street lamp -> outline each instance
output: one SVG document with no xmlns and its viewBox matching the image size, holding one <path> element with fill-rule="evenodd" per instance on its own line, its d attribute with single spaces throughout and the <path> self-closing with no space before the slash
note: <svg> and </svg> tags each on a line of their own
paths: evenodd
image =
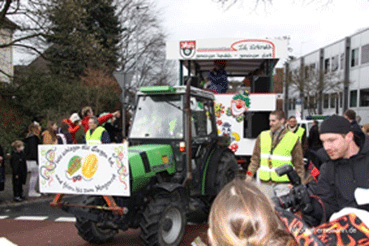
<svg viewBox="0 0 369 246">
<path fill-rule="evenodd" d="M 126 103 L 126 88 L 128 83 L 129 85 L 132 79 L 133 75 L 133 73 L 132 72 L 128 72 L 118 71 L 113 73 L 114 76 L 122 90 L 121 98 L 122 106 L 123 104 L 122 111 L 122 131 L 123 137 L 126 137 L 127 134 L 126 129 Z"/>
<path fill-rule="evenodd" d="M 136 80 L 137 85 L 140 85 L 137 83 L 139 83 L 138 66 L 138 56 L 139 44 L 138 46 L 139 40 L 139 30 L 138 26 L 139 24 L 139 20 L 141 20 L 142 19 L 138 17 L 139 16 L 138 14 L 139 10 L 149 9 L 148 8 L 148 6 L 143 6 L 137 5 L 136 8 L 137 12 L 137 18 L 135 18 L 136 30 L 136 47 L 135 62 L 134 73 Z"/>
</svg>

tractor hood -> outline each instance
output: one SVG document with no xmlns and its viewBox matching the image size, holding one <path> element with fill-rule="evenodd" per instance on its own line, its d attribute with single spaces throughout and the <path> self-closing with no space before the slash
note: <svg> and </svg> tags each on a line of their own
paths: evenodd
<svg viewBox="0 0 369 246">
<path fill-rule="evenodd" d="M 173 174 L 176 170 L 175 159 L 173 153 L 172 147 L 169 145 L 149 144 L 151 145 L 143 145 L 133 146 L 129 147 L 128 152 L 129 163 L 131 172 L 132 188 L 132 192 L 137 191 L 148 184 L 151 177 L 155 176 L 158 172 L 166 172 L 169 174 Z"/>
</svg>

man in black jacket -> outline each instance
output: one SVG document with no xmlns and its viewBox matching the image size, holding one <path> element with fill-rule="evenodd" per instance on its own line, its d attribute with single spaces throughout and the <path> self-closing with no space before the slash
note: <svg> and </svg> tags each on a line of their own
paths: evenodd
<svg viewBox="0 0 369 246">
<path fill-rule="evenodd" d="M 346 207 L 362 208 L 369 211 L 369 206 L 359 206 L 355 200 L 354 193 L 357 188 L 369 188 L 369 139 L 365 138 L 364 144 L 360 147 L 354 142 L 354 134 L 348 120 L 343 117 L 334 115 L 325 120 L 322 124 L 320 130 L 320 139 L 322 140 L 324 148 L 331 159 L 323 164 L 320 170 L 319 178 L 317 183 L 309 187 L 313 193 L 311 201 L 314 209 L 310 212 L 304 214 L 304 218 L 310 225 L 316 225 L 328 221 L 332 214 Z"/>
<path fill-rule="evenodd" d="M 365 135 L 356 120 L 356 112 L 353 110 L 349 109 L 344 112 L 344 118 L 346 118 L 350 123 L 351 130 L 354 134 L 354 139 L 357 145 L 359 145 L 359 146 L 363 144 L 365 140 Z"/>
</svg>

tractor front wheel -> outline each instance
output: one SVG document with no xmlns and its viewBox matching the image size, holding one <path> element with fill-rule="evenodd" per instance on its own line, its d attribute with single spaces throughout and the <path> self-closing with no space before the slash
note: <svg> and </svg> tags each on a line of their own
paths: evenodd
<svg viewBox="0 0 369 246">
<path fill-rule="evenodd" d="M 111 241 L 116 234 L 117 234 L 118 230 L 116 229 L 107 228 L 100 223 L 88 220 L 82 217 L 77 217 L 75 225 L 78 230 L 78 234 L 86 241 L 90 243 L 97 244 L 102 244 Z M 104 205 L 104 200 L 99 197 L 90 197 L 84 201 L 84 205 Z M 99 213 L 98 209 L 87 209 L 91 213 Z"/>
<path fill-rule="evenodd" d="M 144 211 L 140 225 L 141 229 L 141 234 L 140 236 L 145 245 L 151 245 L 170 246 L 179 245 L 185 232 L 186 220 L 185 210 L 183 202 L 178 195 L 176 196 L 172 194 L 166 194 L 164 195 L 156 196 L 150 201 Z"/>
</svg>

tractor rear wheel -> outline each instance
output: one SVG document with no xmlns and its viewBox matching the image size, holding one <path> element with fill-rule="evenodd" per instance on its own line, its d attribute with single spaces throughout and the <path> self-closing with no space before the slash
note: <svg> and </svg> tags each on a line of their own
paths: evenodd
<svg viewBox="0 0 369 246">
<path fill-rule="evenodd" d="M 102 244 L 111 241 L 118 231 L 117 229 L 113 229 L 104 227 L 102 223 L 91 221 L 82 217 L 77 217 L 75 225 L 78 230 L 78 234 L 86 241 L 95 244 Z M 103 199 L 99 197 L 90 197 L 84 201 L 84 205 L 104 205 Z M 89 212 L 94 213 L 100 212 L 96 209 L 89 209 Z"/>
<path fill-rule="evenodd" d="M 215 192 L 215 194 L 218 194 L 223 187 L 237 176 L 239 172 L 239 167 L 236 159 L 234 155 L 234 154 L 229 151 L 224 151 L 220 157 L 215 177 L 213 188 Z"/>
<path fill-rule="evenodd" d="M 151 245 L 170 246 L 179 245 L 185 232 L 186 220 L 185 210 L 183 202 L 179 195 L 167 194 L 154 197 L 149 203 L 143 213 L 142 220 L 140 224 L 141 229 L 141 233 L 140 237 L 145 245 Z"/>
</svg>

